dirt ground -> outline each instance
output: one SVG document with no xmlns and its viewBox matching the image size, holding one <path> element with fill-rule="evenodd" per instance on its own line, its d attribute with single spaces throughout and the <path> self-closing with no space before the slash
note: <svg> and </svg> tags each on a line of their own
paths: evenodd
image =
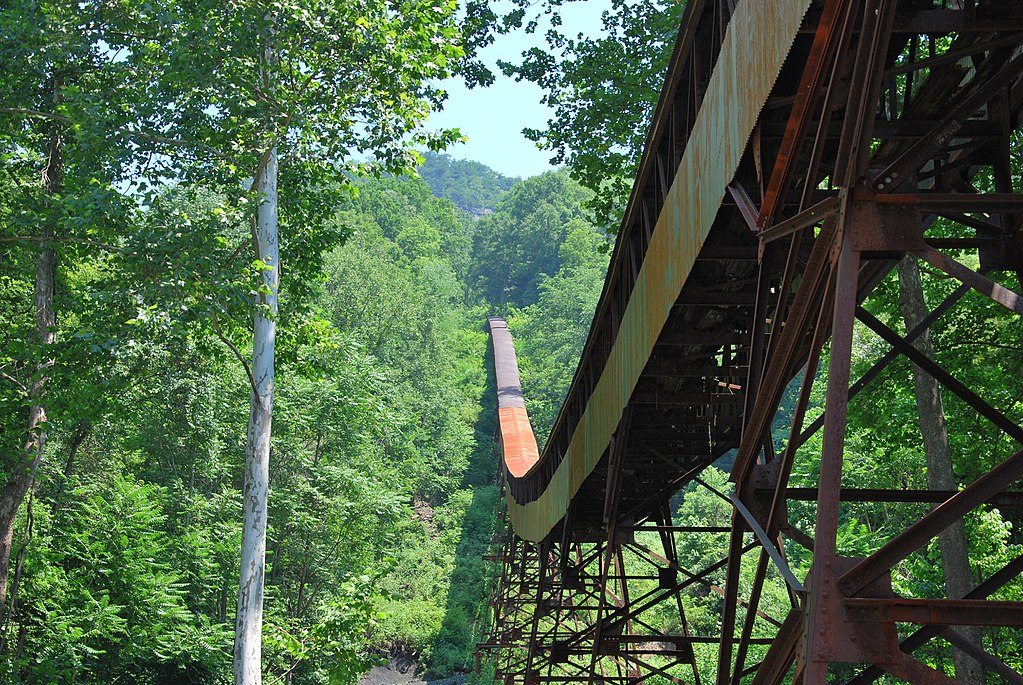
<svg viewBox="0 0 1023 685">
<path fill-rule="evenodd" d="M 428 681 L 424 680 L 418 675 L 419 665 L 417 661 L 404 657 L 392 657 L 387 664 L 374 667 L 360 678 L 359 685 L 462 685 L 466 679 L 465 675 L 447 679 Z"/>
</svg>

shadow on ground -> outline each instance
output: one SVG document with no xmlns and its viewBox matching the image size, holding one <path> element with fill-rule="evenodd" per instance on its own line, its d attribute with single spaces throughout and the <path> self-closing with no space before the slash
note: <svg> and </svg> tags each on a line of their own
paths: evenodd
<svg viewBox="0 0 1023 685">
<path fill-rule="evenodd" d="M 491 570 L 482 557 L 488 553 L 494 535 L 499 503 L 499 492 L 497 484 L 498 463 L 496 389 L 492 351 L 488 343 L 486 357 L 487 381 L 482 400 L 482 409 L 475 427 L 475 448 L 465 475 L 463 487 L 472 489 L 473 494 L 463 522 L 441 628 L 431 654 L 424 679 L 440 678 L 470 671 L 475 667 L 475 650 L 486 624 L 488 591 Z"/>
</svg>

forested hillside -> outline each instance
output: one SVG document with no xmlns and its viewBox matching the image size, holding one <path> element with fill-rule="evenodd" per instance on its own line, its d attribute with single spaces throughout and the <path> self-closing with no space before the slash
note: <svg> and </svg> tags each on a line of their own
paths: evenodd
<svg viewBox="0 0 1023 685">
<path fill-rule="evenodd" d="M 436 196 L 452 200 L 459 209 L 477 216 L 492 213 L 498 201 L 519 179 L 505 176 L 477 161 L 454 159 L 448 154 L 426 152 L 424 156 L 424 161 L 417 171 Z"/>
<path fill-rule="evenodd" d="M 657 0 L 621 7 L 605 16 L 609 37 L 571 42 L 558 60 L 541 50 L 504 70 L 540 84 L 556 111 L 550 130 L 530 132 L 569 167 L 521 180 L 441 152 L 459 134 L 428 129 L 424 118 L 444 101 L 435 81 L 455 73 L 485 83 L 473 54 L 496 17 L 485 2 L 471 2 L 461 23 L 454 3 L 278 3 L 234 2 L 58 3 L 21 0 L 0 8 L 0 368 L 0 681 L 15 683 L 229 683 L 238 664 L 239 601 L 263 589 L 258 667 L 266 684 L 352 683 L 376 660 L 401 653 L 438 678 L 470 671 L 486 619 L 487 554 L 499 512 L 492 372 L 488 366 L 487 315 L 504 315 L 516 339 L 527 405 L 541 444 L 557 415 L 597 305 L 617 221 L 683 2 Z M 847 462 L 859 487 L 921 488 L 931 467 L 917 427 L 914 367 L 902 360 L 851 414 Z M 999 390 L 998 408 L 1019 416 L 1018 370 L 1023 364 L 1023 332 L 978 296 L 967 318 L 943 320 L 932 329 L 935 351 Z M 946 486 L 956 490 L 1010 450 L 948 399 Z M 967 518 L 964 540 L 987 572 L 1023 552 L 1019 510 L 993 508 Z M 876 315 L 898 330 L 910 328 L 912 303 L 932 308 L 952 289 L 946 279 L 905 269 L 887 279 Z M 905 527 L 922 505 L 851 507 L 841 524 L 841 548 L 851 555 Z M 709 489 L 691 483 L 673 502 L 688 525 L 726 526 L 733 508 Z M 899 567 L 896 582 L 932 596 L 943 592 L 945 553 L 937 543 Z M 692 584 L 691 628 L 708 635 L 718 630 L 722 598 L 703 585 Z M 981 637 L 1011 666 L 1023 663 L 1018 636 L 987 628 Z M 885 346 L 858 328 L 854 355 L 864 370 Z M 718 549 L 686 547 L 678 555 L 693 567 L 726 553 L 727 535 Z M 711 468 L 700 477 L 722 493 L 729 487 L 724 472 Z M 815 511 L 808 504 L 791 518 L 812 531 Z M 788 599 L 767 596 L 764 610 L 784 616 Z M 999 590 L 998 599 L 1023 598 L 1019 579 Z M 711 647 L 697 646 L 703 673 L 713 673 Z M 940 646 L 920 657 L 940 666 L 951 662 Z M 793 545 L 792 566 L 805 572 L 808 554 Z M 794 484 L 814 486 L 816 472 L 794 473 Z M 896 439 L 876 428 L 893 421 L 905 428 Z M 996 342 L 997 355 L 974 345 L 979 335 Z M 821 413 L 824 397 L 815 397 L 809 421 Z"/>
<path fill-rule="evenodd" d="M 507 187 L 500 175 L 474 164 L 471 191 L 494 206 L 491 214 L 480 219 L 433 193 L 424 180 L 385 178 L 358 182 L 322 230 L 345 241 L 302 269 L 312 280 L 299 284 L 285 280 L 289 299 L 282 302 L 268 528 L 264 657 L 266 678 L 285 677 L 291 682 L 350 681 L 378 655 L 396 651 L 415 658 L 437 676 L 469 669 L 485 608 L 483 555 L 491 542 L 497 498 L 491 395 L 487 379 L 485 317 L 492 312 L 511 314 L 524 328 L 571 324 L 574 332 L 551 349 L 569 357 L 581 344 L 586 318 L 576 307 L 592 307 L 602 279 L 604 238 L 579 218 L 579 188 L 562 173 L 551 173 Z M 227 237 L 235 231 L 221 196 L 180 187 L 162 193 L 154 210 L 138 214 L 143 234 L 104 253 L 62 248 L 55 295 L 61 305 L 45 454 L 16 527 L 12 583 L 0 648 L 0 666 L 9 682 L 223 682 L 229 678 L 241 529 L 241 487 L 248 388 L 234 345 L 212 321 L 181 309 L 191 299 L 209 295 L 201 267 L 184 260 L 181 227 L 215 216 Z M 31 325 L 33 242 L 7 240 L 4 252 L 4 435 L 5 455 L 15 455 L 25 401 L 10 373 L 32 362 Z M 552 378 L 538 352 L 532 377 L 549 423 L 571 365 L 566 361 Z M 9 188 L 3 204 L 9 238 L 24 211 Z"/>
<path fill-rule="evenodd" d="M 481 165 L 434 154 L 461 137 L 455 130 L 430 130 L 425 119 L 445 98 L 434 82 L 456 74 L 473 83 L 489 79 L 475 55 L 495 18 L 459 24 L 454 3 L 182 3 L 67 3 L 15 1 L 0 7 L 0 242 L 0 676 L 6 682 L 144 683 L 179 682 L 352 682 L 378 655 L 400 650 L 442 676 L 467 669 L 485 604 L 481 556 L 492 539 L 496 494 L 484 316 L 538 296 L 544 278 L 558 278 L 564 259 L 548 257 L 577 226 L 559 226 L 579 190 L 563 173 L 543 175 L 516 195 L 513 180 Z M 495 258 L 534 230 L 545 252 L 517 254 L 514 264 Z M 495 229 L 522 220 L 527 226 L 513 237 Z"/>
</svg>

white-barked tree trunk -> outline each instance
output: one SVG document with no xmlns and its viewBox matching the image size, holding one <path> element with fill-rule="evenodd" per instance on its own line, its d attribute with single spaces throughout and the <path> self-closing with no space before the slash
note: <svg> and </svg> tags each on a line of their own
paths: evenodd
<svg viewBox="0 0 1023 685">
<path fill-rule="evenodd" d="M 243 495 L 243 525 L 240 580 L 237 608 L 234 659 L 234 685 L 259 685 L 261 681 L 261 640 L 265 571 L 265 558 L 270 445 L 274 386 L 276 318 L 280 270 L 278 240 L 277 148 L 270 151 L 256 187 L 260 199 L 255 234 L 258 257 L 268 268 L 263 273 L 264 292 L 256 297 L 259 304 L 254 315 L 251 407 L 247 433 Z"/>
</svg>

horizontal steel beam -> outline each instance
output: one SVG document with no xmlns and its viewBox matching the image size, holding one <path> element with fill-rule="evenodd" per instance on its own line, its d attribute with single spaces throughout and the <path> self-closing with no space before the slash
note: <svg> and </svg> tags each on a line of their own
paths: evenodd
<svg viewBox="0 0 1023 685">
<path fill-rule="evenodd" d="M 896 564 L 927 543 L 954 522 L 1023 475 L 1023 451 L 1019 451 L 940 505 L 858 564 L 839 579 L 838 586 L 848 596 L 854 595 L 890 569 Z"/>
<path fill-rule="evenodd" d="M 842 488 L 840 499 L 844 502 L 894 502 L 917 503 L 941 503 L 955 495 L 959 491 L 921 490 L 903 490 Z M 1023 492 L 1005 492 L 996 494 L 987 499 L 984 503 L 1007 508 L 1016 508 L 1023 507 Z M 818 496 L 816 488 L 786 488 L 785 493 L 786 499 L 800 501 L 816 501 Z M 756 488 L 755 493 L 759 496 L 771 496 L 774 492 L 774 488 Z"/>
<path fill-rule="evenodd" d="M 935 625 L 996 626 L 1007 627 L 1023 627 L 1023 602 L 962 599 L 846 598 L 844 602 L 846 620 L 857 622 L 909 623 Z"/>
<path fill-rule="evenodd" d="M 878 194 L 872 200 L 878 204 L 899 205 L 908 205 L 921 212 L 932 213 L 959 212 L 990 212 L 995 213 L 1023 211 L 1023 195 L 1012 193 L 893 193 L 889 194 Z"/>
</svg>

